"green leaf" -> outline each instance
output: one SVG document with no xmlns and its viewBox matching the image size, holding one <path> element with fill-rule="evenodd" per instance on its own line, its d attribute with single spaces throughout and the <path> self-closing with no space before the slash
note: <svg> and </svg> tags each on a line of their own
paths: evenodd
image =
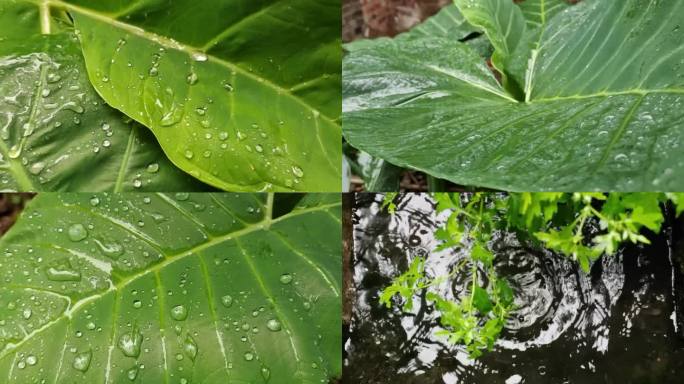
<svg viewBox="0 0 684 384">
<path fill-rule="evenodd" d="M 415 169 L 463 185 L 472 185 L 515 191 L 557 191 L 606 190 L 610 191 L 677 190 L 684 188 L 684 164 L 678 160 L 684 155 L 683 103 L 684 83 L 680 62 L 684 57 L 680 16 L 684 11 L 684 3 L 676 1 L 652 3 L 635 0 L 618 1 L 596 0 L 581 2 L 548 19 L 539 40 L 539 47 L 523 59 L 523 68 L 511 67 L 512 72 L 525 79 L 524 98 L 519 101 L 498 84 L 479 56 L 465 44 L 439 37 L 426 37 L 408 40 L 397 39 L 378 42 L 373 49 L 360 49 L 346 55 L 343 62 L 343 91 L 344 135 L 351 145 L 397 165 Z M 477 9 L 489 4 L 484 0 L 473 0 Z"/>
<path fill-rule="evenodd" d="M 209 188 L 175 167 L 164 155 L 155 139 L 148 130 L 106 105 L 88 82 L 79 46 L 72 32 L 44 36 L 36 35 L 0 40 L 0 94 L 4 95 L 0 100 L 0 189 L 22 191 L 132 191 L 136 190 L 159 191 L 197 191 Z"/>
<path fill-rule="evenodd" d="M 479 32 L 481 30 L 469 23 L 455 4 L 450 4 L 441 9 L 438 13 L 411 29 L 408 33 L 401 34 L 400 36 L 412 38 L 416 37 L 437 36 L 446 37 L 457 40 L 463 39 L 475 32 Z"/>
<path fill-rule="evenodd" d="M 481 243 L 477 242 L 473 247 L 471 251 L 471 258 L 476 261 L 480 261 L 487 266 L 491 266 L 494 258 L 494 254 Z"/>
<path fill-rule="evenodd" d="M 684 213 L 684 193 L 679 192 L 681 193 L 667 193 L 667 197 L 672 201 L 675 206 L 676 210 L 676 216 L 680 216 L 683 211 Z"/>
<path fill-rule="evenodd" d="M 660 195 L 655 193 L 634 193 L 624 195 L 623 203 L 627 208 L 631 208 L 632 212 L 630 218 L 635 222 L 648 228 L 653 231 L 658 231 L 664 219 L 660 205 Z"/>
<path fill-rule="evenodd" d="M 474 1 L 470 0 L 453 0 L 468 21 L 472 24 L 483 29 L 489 39 L 495 50 L 491 58 L 491 62 L 496 69 L 504 75 L 504 84 L 506 84 L 506 70 L 507 64 L 517 47 L 525 33 L 525 21 L 522 11 L 513 1 L 487 0 Z"/>
<path fill-rule="evenodd" d="M 474 289 L 473 298 L 473 304 L 476 309 L 482 314 L 486 314 L 492 310 L 493 305 L 486 290 L 476 285 Z"/>
<path fill-rule="evenodd" d="M 514 299 L 514 295 L 512 290 L 506 280 L 502 279 L 497 279 L 496 285 L 496 289 L 498 293 L 498 297 L 503 306 L 507 307 L 513 304 Z"/>
<path fill-rule="evenodd" d="M 33 200 L 13 228 L 0 240 L 5 274 L 0 284 L 0 370 L 6 383 L 50 382 L 55 383 L 145 383 L 186 382 L 221 383 L 229 382 L 254 383 L 276 382 L 299 383 L 325 382 L 341 374 L 341 323 L 340 302 L 341 270 L 340 207 L 339 196 L 332 202 L 300 206 L 273 220 L 273 198 L 262 195 L 200 194 L 179 193 L 174 196 L 143 194 L 118 195 L 42 194 Z"/>
<path fill-rule="evenodd" d="M 339 123 L 340 0 L 298 0 L 285 2 L 277 0 L 235 0 L 173 1 L 145 0 L 136 2 L 71 0 L 67 1 L 48 0 L 42 2 L 52 8 L 67 9 L 79 31 L 90 80 L 108 103 L 151 129 L 167 155 L 177 166 L 207 183 L 220 188 L 239 191 L 280 190 L 293 191 L 339 191 L 341 171 L 341 136 Z"/>
</svg>

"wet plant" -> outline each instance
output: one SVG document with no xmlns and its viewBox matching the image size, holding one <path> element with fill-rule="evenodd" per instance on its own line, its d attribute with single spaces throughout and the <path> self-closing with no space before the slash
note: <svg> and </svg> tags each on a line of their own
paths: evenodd
<svg viewBox="0 0 684 384">
<path fill-rule="evenodd" d="M 679 1 L 605 0 L 580 1 L 552 0 L 455 0 L 453 4 L 407 33 L 393 37 L 347 43 L 343 66 L 343 134 L 349 145 L 346 152 L 356 173 L 363 177 L 368 190 L 381 192 L 397 190 L 402 168 L 425 172 L 428 176 L 464 186 L 484 187 L 508 191 L 657 191 L 682 190 L 684 183 L 682 109 L 684 86 L 684 53 L 679 49 L 684 33 L 681 16 L 684 12 L 684 3 Z"/>
<path fill-rule="evenodd" d="M 27 205 L 17 223 L 0 239 L 0 264 L 6 272 L 0 284 L 0 370 L 5 384 L 21 384 L 33 382 L 76 383 L 198 383 L 239 381 L 253 383 L 322 383 L 341 376 L 341 246 L 339 224 L 341 212 L 339 195 L 275 195 L 187 193 L 165 194 L 46 194 L 40 194 Z"/>
<path fill-rule="evenodd" d="M 0 189 L 18 191 L 194 191 L 215 188 L 234 191 L 339 191 L 341 159 L 339 113 L 340 98 L 339 36 L 340 0 L 305 1 L 298 7 L 283 1 L 209 0 L 190 5 L 186 2 L 156 1 L 4 0 L 0 2 Z M 273 20 L 290 20 L 275 26 Z"/>
<path fill-rule="evenodd" d="M 585 273 L 589 272 L 592 265 L 601 256 L 611 257 L 624 244 L 651 244 L 646 232 L 659 233 L 664 222 L 667 206 L 672 204 L 676 217 L 684 211 L 684 194 L 680 193 L 488 193 L 482 192 L 465 194 L 433 193 L 437 212 L 448 211 L 448 217 L 434 235 L 440 242 L 434 251 L 452 248 L 465 248 L 468 256 L 453 267 L 447 276 L 428 276 L 425 272 L 425 258 L 415 256 L 406 271 L 393 279 L 392 284 L 383 289 L 379 297 L 380 302 L 389 308 L 396 306 L 406 312 L 411 312 L 414 298 L 423 293 L 426 299 L 440 315 L 441 329 L 435 335 L 444 336 L 452 344 L 463 345 L 473 359 L 481 356 L 484 351 L 491 350 L 504 327 L 507 318 L 515 308 L 514 293 L 505 278 L 498 274 L 495 264 L 496 253 L 491 249 L 491 242 L 497 231 L 514 232 L 520 240 L 534 247 L 544 247 L 577 262 Z M 457 300 L 448 299 L 430 290 L 431 286 L 440 284 L 465 272 L 470 278 L 469 290 Z M 394 201 L 398 194 L 385 194 L 381 207 L 391 211 L 396 209 Z"/>
</svg>

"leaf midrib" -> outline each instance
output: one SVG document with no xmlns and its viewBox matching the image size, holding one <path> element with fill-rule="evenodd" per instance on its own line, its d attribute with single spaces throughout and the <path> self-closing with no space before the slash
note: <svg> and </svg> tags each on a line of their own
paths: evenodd
<svg viewBox="0 0 684 384">
<path fill-rule="evenodd" d="M 48 322 L 41 327 L 36 329 L 19 342 L 0 352 L 0 360 L 4 359 L 38 334 L 49 329 L 55 324 L 65 319 L 70 319 L 73 313 L 77 312 L 81 308 L 91 302 L 111 292 L 117 292 L 134 282 L 150 273 L 156 273 L 170 264 L 184 259 L 206 249 L 224 242 L 242 237 L 250 233 L 268 229 L 274 224 L 304 214 L 320 211 L 325 211 L 330 208 L 340 206 L 341 202 L 326 204 L 304 209 L 298 209 L 275 219 L 266 216 L 260 222 L 256 223 L 237 231 L 233 232 L 211 239 L 188 250 L 173 255 L 169 255 L 161 262 L 150 267 L 144 271 L 137 273 L 119 281 L 108 289 L 70 304 L 63 314 Z"/>
<path fill-rule="evenodd" d="M 154 42 L 168 49 L 173 49 L 184 52 L 190 56 L 194 53 L 202 52 L 206 55 L 208 59 L 237 72 L 258 82 L 272 88 L 279 94 L 289 97 L 299 104 L 312 111 L 319 112 L 324 119 L 329 123 L 333 125 L 338 125 L 334 120 L 317 109 L 301 98 L 291 93 L 290 90 L 279 85 L 266 78 L 257 75 L 248 71 L 237 65 L 211 54 L 200 48 L 172 40 L 171 38 L 146 31 L 139 27 L 117 20 L 106 14 L 97 12 L 58 0 L 23 0 L 37 5 L 40 7 L 46 5 L 52 7 L 61 8 L 78 13 L 93 18 L 117 28 L 124 30 L 132 34 Z"/>
</svg>

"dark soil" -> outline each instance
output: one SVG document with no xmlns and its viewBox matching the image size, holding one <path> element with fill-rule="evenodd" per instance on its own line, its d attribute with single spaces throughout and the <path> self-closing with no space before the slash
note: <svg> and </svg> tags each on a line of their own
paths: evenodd
<svg viewBox="0 0 684 384">
<path fill-rule="evenodd" d="M 28 201 L 29 201 L 33 198 L 34 194 L 26 193 L 16 194 L 0 193 L 0 236 L 7 232 L 14 223 Z"/>
</svg>

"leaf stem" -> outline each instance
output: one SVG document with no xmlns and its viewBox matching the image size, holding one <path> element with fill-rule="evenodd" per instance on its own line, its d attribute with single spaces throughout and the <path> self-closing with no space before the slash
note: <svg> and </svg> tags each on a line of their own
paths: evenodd
<svg viewBox="0 0 684 384">
<path fill-rule="evenodd" d="M 49 0 L 43 0 L 39 6 L 39 10 L 41 25 L 41 33 L 45 35 L 51 34 L 50 10 L 49 5 Z"/>
<path fill-rule="evenodd" d="M 265 219 L 269 222 L 273 220 L 273 209 L 274 197 L 274 193 L 268 193 L 267 198 L 267 200 L 265 210 Z"/>
</svg>

